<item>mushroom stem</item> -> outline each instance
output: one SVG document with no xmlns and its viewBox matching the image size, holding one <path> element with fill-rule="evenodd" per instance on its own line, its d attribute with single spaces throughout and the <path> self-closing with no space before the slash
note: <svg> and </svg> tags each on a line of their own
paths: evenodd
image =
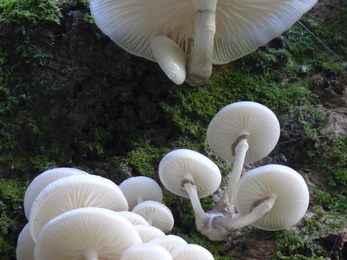
<svg viewBox="0 0 347 260">
<path fill-rule="evenodd" d="M 184 189 L 189 195 L 190 200 L 195 214 L 195 219 L 197 230 L 200 231 L 204 228 L 206 227 L 206 222 L 210 219 L 210 215 L 204 212 L 204 211 L 201 205 L 197 192 L 196 186 L 189 182 L 187 182 L 183 184 Z"/>
<path fill-rule="evenodd" d="M 258 220 L 271 210 L 274 205 L 276 200 L 276 196 L 274 195 L 270 195 L 265 199 L 258 205 L 256 205 L 253 209 L 252 208 L 250 213 L 244 216 L 235 218 L 233 219 L 224 218 L 222 223 L 225 227 L 226 229 L 230 230 L 234 230 L 242 228 L 253 223 Z"/>
<path fill-rule="evenodd" d="M 151 48 L 156 60 L 162 69 L 165 73 L 174 83 L 178 85 L 182 84 L 185 80 L 186 76 L 186 56 L 182 49 L 171 39 L 167 37 L 163 36 L 156 36 L 151 42 Z"/>
<path fill-rule="evenodd" d="M 233 164 L 233 168 L 231 172 L 229 174 L 229 181 L 227 186 L 222 196 L 218 202 L 216 203 L 215 208 L 218 211 L 222 212 L 229 209 L 230 208 L 234 198 L 233 194 L 235 190 L 236 186 L 240 179 L 242 171 L 244 165 L 245 157 L 249 147 L 248 143 L 247 138 L 242 138 L 236 146 L 235 151 L 236 154 L 234 163 Z"/>
<path fill-rule="evenodd" d="M 100 259 L 98 257 L 97 251 L 94 249 L 87 249 L 86 251 L 85 249 L 84 256 L 85 260 L 96 260 Z"/>
<path fill-rule="evenodd" d="M 200 216 L 204 216 L 206 214 L 203 209 L 200 202 L 199 198 L 197 194 L 197 190 L 195 185 L 189 182 L 187 182 L 183 184 L 185 190 L 189 195 L 190 200 L 195 214 L 196 218 Z"/>
<path fill-rule="evenodd" d="M 207 81 L 211 77 L 212 71 L 212 57 L 213 53 L 214 39 L 216 28 L 216 13 L 215 15 L 216 5 L 217 1 L 210 1 L 210 3 L 205 5 L 201 3 L 195 4 L 198 8 L 195 8 L 194 35 L 192 52 L 190 56 L 187 57 L 187 76 L 186 80 L 188 84 L 193 85 L 200 85 Z"/>
</svg>

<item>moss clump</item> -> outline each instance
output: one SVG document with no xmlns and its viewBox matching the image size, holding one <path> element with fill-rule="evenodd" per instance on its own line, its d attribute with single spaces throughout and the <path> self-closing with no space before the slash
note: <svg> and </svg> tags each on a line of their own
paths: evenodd
<svg viewBox="0 0 347 260">
<path fill-rule="evenodd" d="M 15 255 L 15 244 L 12 242 L 17 240 L 17 237 L 22 228 L 25 217 L 23 213 L 23 201 L 25 190 L 28 185 L 28 182 L 24 182 L 16 179 L 12 180 L 4 179 L 0 179 L 0 245 L 1 259 L 13 259 Z"/>
</svg>

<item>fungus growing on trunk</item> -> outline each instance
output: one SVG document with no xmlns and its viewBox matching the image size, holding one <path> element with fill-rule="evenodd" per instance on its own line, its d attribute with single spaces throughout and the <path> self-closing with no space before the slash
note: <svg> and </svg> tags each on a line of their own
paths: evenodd
<svg viewBox="0 0 347 260">
<path fill-rule="evenodd" d="M 207 81 L 212 73 L 212 64 L 224 64 L 250 53 L 290 28 L 297 20 L 315 4 L 318 0 L 272 0 L 268 1 L 220 0 L 152 0 L 143 1 L 135 0 L 89 0 L 92 15 L 98 27 L 116 43 L 124 49 L 132 54 L 158 62 L 168 76 L 177 84 L 183 83 L 185 76 L 188 83 L 192 85 L 200 85 Z M 158 43 L 154 39 L 158 36 L 167 38 L 167 40 L 160 38 Z"/>
</svg>

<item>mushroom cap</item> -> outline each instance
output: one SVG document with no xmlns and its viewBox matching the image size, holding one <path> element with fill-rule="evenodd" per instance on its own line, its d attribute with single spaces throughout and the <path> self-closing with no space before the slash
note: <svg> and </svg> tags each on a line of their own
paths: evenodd
<svg viewBox="0 0 347 260">
<path fill-rule="evenodd" d="M 149 225 L 134 225 L 135 228 L 139 234 L 141 239 L 143 243 L 146 243 L 156 238 L 165 236 L 165 233 L 161 230 L 153 226 Z"/>
<path fill-rule="evenodd" d="M 17 240 L 16 255 L 16 259 L 19 260 L 34 260 L 34 251 L 35 243 L 32 239 L 29 230 L 29 226 L 30 225 L 26 224 L 20 233 Z"/>
<path fill-rule="evenodd" d="M 185 198 L 189 198 L 189 195 L 182 188 L 182 181 L 187 180 L 193 182 L 196 187 L 199 198 L 207 197 L 217 190 L 221 182 L 221 174 L 219 168 L 207 157 L 197 152 L 186 149 L 178 149 L 170 152 L 163 157 L 159 164 L 159 176 L 162 183 L 169 191 L 177 195 Z"/>
<path fill-rule="evenodd" d="M 187 243 L 184 239 L 176 235 L 167 235 L 162 237 L 158 237 L 148 242 L 148 243 L 153 244 L 157 244 L 163 246 L 166 250 L 170 252 L 170 254 L 178 247 L 184 245 L 188 244 Z"/>
<path fill-rule="evenodd" d="M 254 206 L 254 202 L 259 201 L 265 198 L 270 194 L 274 195 L 276 199 L 275 203 L 271 210 L 260 219 L 253 223 L 251 225 L 264 230 L 271 230 L 271 231 L 289 228 L 297 223 L 305 214 L 307 210 L 309 202 L 309 193 L 308 188 L 302 176 L 298 172 L 286 166 L 273 164 L 256 168 L 248 172 L 242 177 L 235 190 L 235 205 L 240 215 L 243 216 L 251 212 L 251 208 Z"/>
<path fill-rule="evenodd" d="M 129 210 L 131 210 L 137 205 L 139 201 L 141 202 L 147 200 L 151 200 L 155 201 L 162 202 L 163 196 L 162 190 L 156 181 L 148 177 L 142 176 L 138 176 L 136 177 L 132 177 L 127 179 L 122 182 L 119 186 L 127 200 L 129 206 Z"/>
<path fill-rule="evenodd" d="M 165 36 L 171 38 L 187 55 L 191 55 L 194 35 L 194 11 L 209 3 L 203 1 L 167 0 L 148 0 L 141 2 L 134 0 L 89 0 L 91 13 L 98 27 L 116 43 L 130 53 L 151 60 L 156 61 L 150 46 L 152 39 L 157 36 Z M 218 0 L 216 8 L 216 28 L 213 55 L 212 59 L 214 64 L 223 64 L 239 58 L 250 53 L 290 28 L 303 14 L 313 7 L 317 0 L 276 0 L 266 1 Z"/>
<path fill-rule="evenodd" d="M 120 259 L 121 260 L 172 260 L 172 258 L 170 254 L 166 249 L 159 245 L 144 243 L 146 244 L 137 244 L 128 248 L 123 254 Z"/>
<path fill-rule="evenodd" d="M 59 179 L 53 182 L 43 189 L 33 204 L 29 220 L 30 232 L 33 239 L 35 241 L 40 231 L 49 220 L 69 210 L 86 207 L 97 207 L 110 209 L 116 211 L 121 211 L 128 210 L 128 205 L 126 199 L 118 186 L 108 179 L 99 176 L 87 174 L 89 175 L 76 175 Z"/>
<path fill-rule="evenodd" d="M 56 180 L 65 177 L 73 175 L 82 174 L 88 174 L 87 172 L 73 168 L 61 167 L 59 168 L 54 168 L 43 172 L 34 178 L 26 190 L 24 198 L 24 209 L 26 217 L 29 220 L 30 213 L 32 205 L 34 201 L 39 194 L 47 185 Z"/>
<path fill-rule="evenodd" d="M 252 101 L 244 101 L 240 102 L 235 102 L 224 107 L 214 116 L 209 125 L 207 131 L 207 140 L 210 147 L 217 155 L 230 162 L 234 162 L 235 158 L 232 152 L 232 146 L 238 139 L 241 135 L 248 135 L 248 142 L 249 148 L 246 154 L 245 163 L 249 163 L 254 162 L 263 158 L 269 154 L 273 150 L 277 143 L 280 135 L 280 127 L 279 122 L 275 114 L 270 109 L 263 105 Z"/>
<path fill-rule="evenodd" d="M 37 239 L 34 254 L 36 260 L 84 259 L 84 254 L 90 251 L 95 250 L 100 259 L 119 259 L 124 252 L 131 246 L 137 244 L 141 244 L 141 240 L 133 225 L 127 220 L 115 212 L 104 208 L 88 207 L 71 210 L 54 218 L 46 224 L 40 233 Z"/>
<path fill-rule="evenodd" d="M 149 225 L 149 223 L 141 216 L 140 215 L 130 211 L 117 211 L 118 214 L 122 216 L 128 220 L 134 225 Z"/>
<path fill-rule="evenodd" d="M 176 248 L 171 254 L 173 260 L 214 260 L 214 258 L 210 252 L 208 250 L 201 246 L 194 244 L 187 244 Z"/>
<path fill-rule="evenodd" d="M 174 225 L 174 219 L 171 211 L 168 207 L 161 203 L 156 201 L 151 201 L 147 200 L 140 203 L 133 208 L 132 212 L 136 213 L 140 215 L 145 219 L 147 220 L 149 224 L 161 230 L 165 233 L 171 231 Z"/>
</svg>

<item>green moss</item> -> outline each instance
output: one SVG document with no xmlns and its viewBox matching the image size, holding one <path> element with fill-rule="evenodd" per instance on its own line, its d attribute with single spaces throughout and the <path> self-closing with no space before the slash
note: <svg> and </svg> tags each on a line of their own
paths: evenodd
<svg viewBox="0 0 347 260">
<path fill-rule="evenodd" d="M 25 190 L 29 182 L 25 182 L 15 179 L 11 180 L 5 179 L 0 179 L 0 254 L 2 259 L 10 259 L 14 257 L 15 251 L 15 246 L 14 242 L 16 239 L 23 225 L 23 219 L 25 219 L 25 216 L 23 216 L 23 201 Z"/>
</svg>

